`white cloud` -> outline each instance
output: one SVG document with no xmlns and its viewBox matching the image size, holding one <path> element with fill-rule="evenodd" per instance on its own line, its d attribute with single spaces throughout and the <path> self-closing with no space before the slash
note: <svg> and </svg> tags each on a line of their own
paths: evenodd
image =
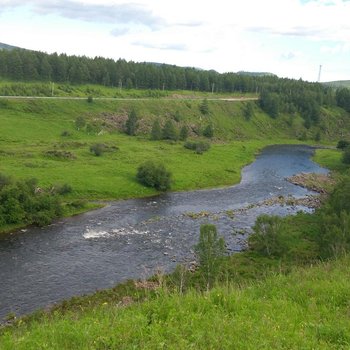
<svg viewBox="0 0 350 350">
<path fill-rule="evenodd" d="M 31 0 L 25 2 L 16 0 L 0 0 L 0 31 L 2 35 L 1 41 L 16 45 L 50 52 L 55 51 L 66 52 L 70 54 L 103 55 L 115 58 L 120 57 L 137 61 L 152 61 L 189 66 L 194 66 L 221 71 L 256 70 L 269 71 L 284 76 L 314 80 L 318 65 L 327 59 L 327 66 L 332 67 L 331 54 L 339 56 L 331 71 L 335 78 L 350 78 L 350 70 L 346 63 L 349 50 L 350 26 L 347 21 L 350 10 L 350 1 L 332 0 L 305 1 L 295 0 L 218 0 L 214 2 L 180 0 L 176 1 L 156 0 L 65 0 L 57 1 Z"/>
</svg>

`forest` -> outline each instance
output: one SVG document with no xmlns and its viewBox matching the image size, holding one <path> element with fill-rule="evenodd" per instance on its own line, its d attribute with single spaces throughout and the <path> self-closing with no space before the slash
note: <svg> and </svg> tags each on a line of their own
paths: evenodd
<svg viewBox="0 0 350 350">
<path fill-rule="evenodd" d="M 281 113 L 293 114 L 298 113 L 304 118 L 306 129 L 319 122 L 321 106 L 339 106 L 350 112 L 349 99 L 350 91 L 346 88 L 335 89 L 326 85 L 298 80 L 280 78 L 272 74 L 251 74 L 242 72 L 221 74 L 213 70 L 203 70 L 194 68 L 155 63 L 139 63 L 122 59 L 115 60 L 101 57 L 89 58 L 85 56 L 69 56 L 65 54 L 48 53 L 19 49 L 12 50 L 0 50 L 0 77 L 6 80 L 15 81 L 35 81 L 80 84 L 86 83 L 103 85 L 120 89 L 183 90 L 223 93 L 249 93 L 260 94 L 260 105 L 271 117 L 276 118 Z M 3 95 L 11 95 L 10 88 L 8 93 L 3 89 Z"/>
</svg>

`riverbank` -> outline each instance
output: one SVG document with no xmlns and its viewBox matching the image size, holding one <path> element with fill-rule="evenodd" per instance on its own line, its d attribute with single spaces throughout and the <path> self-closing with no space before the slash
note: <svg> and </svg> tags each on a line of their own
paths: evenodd
<svg viewBox="0 0 350 350">
<path fill-rule="evenodd" d="M 134 348 L 153 349 L 162 348 L 239 349 L 255 348 L 268 349 L 298 349 L 302 348 L 333 349 L 346 349 L 350 338 L 349 328 L 348 309 L 344 301 L 348 297 L 350 286 L 348 272 L 349 258 L 343 258 L 337 261 L 317 264 L 311 268 L 296 268 L 288 275 L 277 273 L 270 275 L 263 281 L 252 283 L 248 286 L 240 286 L 229 284 L 218 286 L 209 292 L 198 292 L 191 290 L 183 294 L 179 292 L 171 292 L 164 284 L 153 290 L 141 290 L 130 284 L 124 286 L 125 291 L 129 288 L 128 297 L 110 298 L 105 294 L 101 294 L 99 303 L 86 304 L 80 308 L 78 302 L 75 308 L 68 304 L 64 311 L 57 309 L 50 314 L 23 321 L 15 327 L 0 332 L 0 350 L 23 350 L 40 348 L 45 346 L 53 350 L 74 349 L 125 349 Z"/>
<path fill-rule="evenodd" d="M 128 140 L 128 148 L 135 150 L 137 146 L 137 158 L 141 157 L 145 158 L 157 151 L 161 143 L 162 159 L 166 154 L 166 163 L 173 175 L 172 192 L 224 187 L 234 185 L 240 182 L 242 168 L 251 163 L 263 148 L 269 145 L 271 141 L 265 140 L 254 140 L 243 142 L 217 143 L 213 144 L 210 150 L 201 156 L 194 153 L 186 151 L 181 143 L 172 145 L 162 142 L 155 143 L 147 140 L 132 139 L 121 137 Z M 96 171 L 101 171 L 101 168 L 110 167 L 109 162 L 116 162 L 116 159 L 101 159 L 101 167 L 94 168 L 92 174 L 81 177 L 77 174 L 70 179 L 67 173 L 71 170 L 72 165 L 61 161 L 57 166 L 64 166 L 60 171 L 62 175 L 61 182 L 73 179 L 78 182 L 80 186 L 84 186 L 84 192 L 75 190 L 76 183 L 70 184 L 74 191 L 61 198 L 65 202 L 64 209 L 64 217 L 72 216 L 101 207 L 102 201 L 106 201 L 135 198 L 144 198 L 160 194 L 156 190 L 144 187 L 136 182 L 135 178 L 131 174 L 120 183 L 111 181 L 110 175 L 106 175 L 105 182 L 95 184 L 88 188 L 86 186 L 95 180 L 94 175 Z M 25 228 L 26 224 L 19 223 L 0 227 L 0 234 L 4 234 Z M 293 144 L 302 142 L 295 140 L 279 140 L 275 139 L 273 144 Z M 78 171 L 86 168 L 86 164 L 80 164 L 76 170 Z M 96 193 L 86 196 L 86 191 L 92 190 Z M 50 180 L 45 172 L 45 182 Z M 51 179 L 54 183 L 58 183 L 58 180 Z M 125 157 L 131 157 L 127 151 Z M 112 191 L 106 197 L 106 191 Z M 84 198 L 80 196 L 85 192 Z M 33 174 L 37 173 L 36 169 Z M 119 163 L 123 161 L 119 159 Z M 78 207 L 75 203 L 79 203 Z"/>
<path fill-rule="evenodd" d="M 165 271 L 172 271 L 178 263 L 191 264 L 195 259 L 192 248 L 198 240 L 198 228 L 203 223 L 210 222 L 216 225 L 220 233 L 225 237 L 227 248 L 231 253 L 244 250 L 253 225 L 257 216 L 268 213 L 272 215 L 284 216 L 307 208 L 291 203 L 284 206 L 278 205 L 266 206 L 258 205 L 263 199 L 271 199 L 274 195 L 303 197 L 309 192 L 285 181 L 285 177 L 309 169 L 318 172 L 326 171 L 309 160 L 313 153 L 313 149 L 307 146 L 293 145 L 267 147 L 257 158 L 255 162 L 245 168 L 242 173 L 243 179 L 239 185 L 225 188 L 185 192 L 168 193 L 156 197 L 112 202 L 107 207 L 42 228 L 30 228 L 26 233 L 7 237 L 1 243 L 2 251 L 0 263 L 3 267 L 0 273 L 0 279 L 16 293 L 9 295 L 4 289 L 0 294 L 0 315 L 4 316 L 10 312 L 25 314 L 45 305 L 68 298 L 73 295 L 90 293 L 99 288 L 106 288 L 130 278 L 137 278 L 144 275 L 149 276 L 160 267 Z M 16 265 L 7 263 L 14 254 L 19 257 Z M 39 300 L 35 300 L 36 294 L 41 296 Z M 57 288 L 57 284 L 65 287 Z"/>
<path fill-rule="evenodd" d="M 305 130 L 301 116 L 294 116 L 292 128 L 290 117 L 282 115 L 277 119 L 272 118 L 262 111 L 256 102 L 233 101 L 213 101 L 208 99 L 209 113 L 202 114 L 200 107 L 202 100 L 161 99 L 145 100 L 97 100 L 89 103 L 84 100 L 12 100 L 0 99 L 2 134 L 0 141 L 0 172 L 16 179 L 25 179 L 36 178 L 40 187 L 69 185 L 73 191 L 64 195 L 64 201 L 68 204 L 81 201 L 116 200 L 146 197 L 159 194 L 153 189 L 145 187 L 136 181 L 137 167 L 146 160 L 157 160 L 165 164 L 173 175 L 172 192 L 229 186 L 239 183 L 241 170 L 246 165 L 252 162 L 259 151 L 267 145 L 291 143 L 314 143 L 316 127 Z M 184 148 L 184 142 L 170 140 L 156 141 L 149 140 L 154 120 L 159 120 L 161 126 L 170 120 L 173 124 L 177 133 L 183 127 L 187 127 L 189 140 L 201 140 L 211 144 L 210 151 L 199 154 Z M 322 142 L 326 143 L 337 134 L 337 128 L 333 127 L 340 117 L 335 111 L 327 110 L 327 126 L 325 136 L 321 132 Z M 138 128 L 135 136 L 125 135 L 125 122 L 131 110 L 135 110 L 138 117 Z M 96 144 L 103 144 L 107 151 L 96 157 L 89 149 Z M 210 138 L 204 136 L 203 132 L 209 124 L 213 127 L 214 135 Z M 251 103 L 252 114 L 248 120 L 245 116 L 246 103 Z M 70 214 L 81 212 L 83 208 L 75 209 L 71 206 Z M 84 127 L 79 126 L 78 120 L 85 122 Z M 4 228 L 7 232 L 12 226 Z M 346 119 L 343 127 L 347 127 Z"/>
<path fill-rule="evenodd" d="M 324 291 L 329 296 L 329 290 L 340 296 L 344 295 L 344 289 L 337 288 L 346 276 L 338 269 L 348 263 L 342 261 L 339 265 L 331 263 L 317 267 L 317 278 L 312 277 L 315 270 L 306 270 L 299 265 L 315 264 L 318 253 L 315 249 L 315 238 L 317 238 L 318 218 L 314 215 L 300 214 L 282 219 L 280 229 L 283 233 L 283 240 L 287 245 L 286 249 L 287 255 L 279 257 L 261 255 L 250 251 L 227 257 L 221 277 L 223 282 L 210 293 L 194 292 L 201 287 L 201 276 L 198 272 L 188 274 L 180 268 L 170 275 L 159 273 L 148 282 L 144 280 L 136 283 L 132 281 L 119 285 L 112 289 L 101 291 L 90 296 L 76 297 L 46 310 L 17 321 L 13 315 L 9 315 L 9 322 L 15 322 L 16 327 L 0 330 L 0 335 L 5 350 L 15 345 L 18 349 L 25 348 L 34 342 L 41 344 L 44 339 L 49 342 L 52 349 L 68 349 L 73 345 L 78 348 L 84 344 L 119 344 L 117 339 L 123 339 L 123 343 L 144 344 L 145 337 L 138 338 L 140 324 L 135 328 L 128 321 L 121 327 L 125 314 L 135 321 L 135 315 L 149 319 L 149 311 L 143 317 L 139 310 L 157 310 L 157 316 L 151 317 L 152 322 L 147 326 L 148 331 L 154 329 L 153 344 L 157 343 L 161 334 L 158 327 L 154 328 L 154 318 L 168 313 L 170 305 L 186 305 L 183 309 L 171 306 L 170 310 L 182 310 L 176 319 L 177 325 L 186 323 L 184 316 L 189 314 L 191 318 L 198 314 L 198 308 L 187 298 L 191 295 L 204 306 L 205 300 L 220 301 L 220 306 L 224 299 L 216 299 L 221 296 L 227 300 L 234 300 L 243 293 L 252 293 L 252 299 L 247 300 L 247 313 L 257 302 L 256 295 L 264 295 L 264 305 L 271 302 L 266 296 L 266 290 L 274 286 L 272 294 L 276 302 L 276 295 L 282 293 L 284 301 L 286 293 L 294 303 L 299 294 L 295 296 L 295 290 L 310 292 L 313 288 L 312 281 L 317 281 L 312 300 L 318 300 L 324 311 L 333 307 L 320 292 L 320 281 L 327 281 L 329 288 Z M 291 323 L 290 313 L 283 311 L 276 322 L 279 335 L 284 322 Z M 328 326 L 339 328 L 339 320 L 344 318 L 339 308 L 335 323 L 327 319 Z M 67 328 L 70 336 L 62 344 L 54 334 L 67 334 Z M 120 331 L 117 338 L 114 337 L 115 333 L 106 325 L 117 324 Z M 171 320 L 167 315 L 161 329 L 170 330 Z M 314 321 L 318 323 L 319 311 L 313 312 L 296 313 L 312 315 Z M 211 330 L 213 317 L 219 316 L 215 310 L 206 321 Z M 292 280 L 290 288 L 279 280 Z M 261 325 L 261 320 L 258 316 L 253 323 L 257 326 Z M 303 338 L 310 342 L 315 334 L 311 332 L 309 337 Z M 222 315 L 220 317 L 232 319 L 232 314 Z M 183 339 L 183 327 L 177 339 Z M 304 282 L 298 289 L 294 288 L 300 281 Z M 127 328 L 132 330 L 132 336 L 128 337 Z M 341 279 L 334 280 L 332 272 Z M 177 299 L 178 303 L 172 304 L 171 300 Z M 168 345 L 172 343 L 168 339 L 164 342 Z M 313 340 L 313 345 L 322 343 Z M 295 271 L 289 276 L 285 277 L 290 271 Z M 287 304 L 286 309 L 290 310 L 291 305 Z M 298 317 L 296 325 L 302 321 Z M 217 340 L 217 332 L 212 336 Z M 248 323 L 252 326 L 252 317 Z M 322 316 L 322 325 L 326 321 Z M 192 306 L 196 308 L 197 312 L 193 311 Z M 172 334 L 177 332 L 173 327 Z M 223 309 L 227 310 L 227 303 Z M 176 315 L 171 312 L 172 318 Z M 234 319 L 238 316 L 236 311 Z M 265 291 L 259 291 L 261 287 Z M 69 323 L 69 327 L 63 327 Z"/>
</svg>

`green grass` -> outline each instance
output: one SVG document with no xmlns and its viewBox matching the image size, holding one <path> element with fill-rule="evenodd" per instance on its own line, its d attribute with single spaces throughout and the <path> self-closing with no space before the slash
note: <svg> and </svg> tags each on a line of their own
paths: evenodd
<svg viewBox="0 0 350 350">
<path fill-rule="evenodd" d="M 334 171 L 343 172 L 350 168 L 349 167 L 349 166 L 343 163 L 342 160 L 342 151 L 337 149 L 320 149 L 316 150 L 315 155 L 313 159 L 322 166 Z"/>
<path fill-rule="evenodd" d="M 350 322 L 349 315 L 350 282 L 349 257 L 335 261 L 321 264 L 309 269 L 298 268 L 287 276 L 279 274 L 268 277 L 265 281 L 241 288 L 229 285 L 217 287 L 208 293 L 201 293 L 190 291 L 184 295 L 169 292 L 165 289 L 158 289 L 155 296 L 141 303 L 137 302 L 125 307 L 107 301 L 96 307 L 89 308 L 82 312 L 76 310 L 63 314 L 59 311 L 38 320 L 24 321 L 18 325 L 3 331 L 0 337 L 0 349 L 61 349 L 299 349 L 348 349 L 350 345 Z"/>
<path fill-rule="evenodd" d="M 4 80 L 0 80 L 0 96 L 19 96 L 74 97 L 86 97 L 90 96 L 94 98 L 157 98 L 161 97 L 174 98 L 213 98 L 236 97 L 241 97 L 242 93 L 214 93 L 197 91 L 181 90 L 170 91 L 164 90 L 121 89 L 118 87 L 109 87 L 101 85 L 91 84 L 72 84 L 44 82 L 20 82 Z M 245 97 L 257 97 L 258 94 L 250 93 L 248 94 L 244 94 Z"/>
<path fill-rule="evenodd" d="M 199 109 L 202 100 L 157 99 L 121 100 L 96 100 L 92 103 L 82 100 L 20 100 L 0 99 L 0 172 L 18 179 L 37 178 L 41 187 L 69 183 L 74 191 L 65 198 L 69 202 L 77 199 L 88 200 L 121 199 L 153 195 L 157 192 L 138 183 L 135 178 L 137 167 L 145 160 L 151 159 L 161 160 L 173 174 L 172 190 L 177 191 L 233 185 L 239 182 L 241 168 L 252 161 L 261 148 L 269 144 L 307 142 L 311 142 L 316 129 L 307 130 L 309 141 L 301 141 L 296 138 L 303 133 L 301 118 L 296 116 L 291 124 L 291 119 L 285 116 L 273 120 L 255 105 L 253 118 L 248 121 L 244 119 L 242 111 L 245 102 L 208 101 L 210 114 L 202 115 Z M 196 135 L 210 123 L 214 128 L 214 136 L 210 150 L 201 155 L 184 148 L 182 142 L 150 141 L 149 136 L 154 119 L 159 119 L 163 126 L 167 119 L 172 119 L 178 130 L 186 124 L 190 131 L 190 139 L 204 139 Z M 122 132 L 126 116 L 134 108 L 139 116 L 139 126 L 138 135 L 134 137 L 127 136 Z M 106 152 L 100 157 L 95 156 L 88 150 L 95 142 L 118 147 L 115 152 Z M 333 119 L 343 118 L 338 110 L 333 111 L 327 110 L 327 135 L 337 135 Z M 97 130 L 91 133 L 75 128 L 75 119 L 82 115 L 88 123 L 98 125 Z M 70 152 L 72 159 L 60 159 L 46 155 L 46 151 Z M 350 121 L 344 119 L 343 124 L 346 128 L 350 130 Z M 322 139 L 325 143 L 329 142 L 325 134 Z M 64 131 L 68 132 L 69 136 L 61 136 Z"/>
<path fill-rule="evenodd" d="M 135 179 L 136 169 L 139 164 L 146 159 L 161 159 L 173 173 L 173 190 L 182 190 L 229 185 L 239 182 L 241 167 L 252 161 L 257 151 L 267 144 L 286 142 L 286 135 L 278 131 L 278 126 L 266 115 L 260 114 L 250 123 L 244 121 L 240 114 L 240 103 L 210 102 L 213 113 L 208 117 L 201 116 L 198 107 L 199 102 L 161 101 L 138 101 L 130 102 L 97 101 L 91 104 L 84 101 L 5 101 L 0 106 L 1 115 L 0 156 L 0 172 L 19 178 L 36 177 L 42 186 L 57 183 L 70 183 L 74 190 L 73 197 L 88 199 L 117 199 L 150 195 L 156 192 L 138 184 Z M 199 155 L 184 148 L 181 142 L 173 144 L 164 141 L 156 142 L 149 140 L 148 132 L 155 118 L 172 118 L 174 111 L 179 111 L 183 120 L 177 124 L 185 123 L 191 127 L 199 129 L 211 122 L 215 125 L 216 139 L 209 152 Z M 133 106 L 141 119 L 140 123 L 145 131 L 136 137 L 129 137 L 109 125 L 100 127 L 106 133 L 98 135 L 76 130 L 74 122 L 77 117 L 82 115 L 90 122 L 97 119 L 106 124 L 110 120 L 102 114 L 124 116 Z M 101 142 L 117 146 L 119 150 L 112 153 L 106 153 L 101 157 L 95 157 L 89 151 L 90 145 Z M 77 159 L 61 160 L 50 158 L 44 155 L 47 150 L 62 150 L 71 152 Z M 64 130 L 71 132 L 71 136 L 66 137 L 60 136 Z M 247 141 L 257 133 L 258 128 L 261 134 L 253 140 Z M 273 138 L 265 139 L 268 133 L 273 133 Z M 269 131 L 264 133 L 264 126 Z"/>
</svg>

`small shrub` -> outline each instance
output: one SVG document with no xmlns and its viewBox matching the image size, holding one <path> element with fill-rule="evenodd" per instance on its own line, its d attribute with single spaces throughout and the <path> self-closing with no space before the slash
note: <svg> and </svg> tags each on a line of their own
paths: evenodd
<svg viewBox="0 0 350 350">
<path fill-rule="evenodd" d="M 162 138 L 162 132 L 160 124 L 158 119 L 156 120 L 155 120 L 152 126 L 151 135 L 151 140 L 161 140 Z"/>
<path fill-rule="evenodd" d="M 214 130 L 212 125 L 210 123 L 203 131 L 203 136 L 204 136 L 208 138 L 212 138 L 214 135 Z"/>
<path fill-rule="evenodd" d="M 66 184 L 59 185 L 55 185 L 52 190 L 53 193 L 61 195 L 65 195 L 71 193 L 73 191 L 72 186 L 66 183 Z"/>
<path fill-rule="evenodd" d="M 210 148 L 210 144 L 206 142 L 202 141 L 194 142 L 187 141 L 184 145 L 185 148 L 193 150 L 198 154 L 203 154 L 203 152 L 208 151 Z"/>
<path fill-rule="evenodd" d="M 90 152 L 94 154 L 96 156 L 102 156 L 102 155 L 105 151 L 106 150 L 106 146 L 104 144 L 98 143 L 96 144 L 94 144 L 90 146 Z"/>
<path fill-rule="evenodd" d="M 48 225 L 52 222 L 52 218 L 48 212 L 42 211 L 43 212 L 39 212 L 34 215 L 33 216 L 33 224 L 34 224 L 41 227 Z"/>
<path fill-rule="evenodd" d="M 277 216 L 262 215 L 257 218 L 254 228 L 253 226 L 254 234 L 250 235 L 248 240 L 249 248 L 254 251 L 266 256 L 282 256 L 285 250 L 285 243 L 281 234 L 282 219 Z"/>
<path fill-rule="evenodd" d="M 92 103 L 93 102 L 93 98 L 90 94 L 87 99 L 88 104 L 89 103 Z"/>
<path fill-rule="evenodd" d="M 183 125 L 181 129 L 180 128 L 179 138 L 180 140 L 185 141 L 187 139 L 188 135 L 188 129 L 186 125 Z"/>
<path fill-rule="evenodd" d="M 79 130 L 80 130 L 84 128 L 86 124 L 86 121 L 84 117 L 80 116 L 78 117 L 77 117 L 75 121 L 75 125 L 78 131 Z"/>
<path fill-rule="evenodd" d="M 62 137 L 66 137 L 71 136 L 71 132 L 67 131 L 69 130 L 65 130 L 63 131 L 62 131 L 61 135 Z"/>
<path fill-rule="evenodd" d="M 138 181 L 142 184 L 148 187 L 152 187 L 158 190 L 163 191 L 170 189 L 171 183 L 171 173 L 166 169 L 164 165 L 160 163 L 156 163 L 152 161 L 147 161 L 138 167 L 137 174 L 136 176 Z"/>
<path fill-rule="evenodd" d="M 133 109 L 132 109 L 128 116 L 128 118 L 125 124 L 125 130 L 128 135 L 132 136 L 136 135 L 136 131 L 138 127 L 138 117 L 136 111 Z"/>
<path fill-rule="evenodd" d="M 178 137 L 177 132 L 173 123 L 171 120 L 166 121 L 166 122 L 162 131 L 162 135 L 163 139 L 176 141 Z"/>
<path fill-rule="evenodd" d="M 350 142 L 345 140 L 339 140 L 337 146 L 338 149 L 344 149 L 348 147 L 349 145 L 350 147 Z"/>
<path fill-rule="evenodd" d="M 203 115 L 205 115 L 209 114 L 209 109 L 208 100 L 205 98 L 202 102 L 199 107 L 200 111 Z"/>
<path fill-rule="evenodd" d="M 179 122 L 183 119 L 180 112 L 177 110 L 176 111 L 174 115 L 174 120 L 177 122 Z"/>
</svg>

